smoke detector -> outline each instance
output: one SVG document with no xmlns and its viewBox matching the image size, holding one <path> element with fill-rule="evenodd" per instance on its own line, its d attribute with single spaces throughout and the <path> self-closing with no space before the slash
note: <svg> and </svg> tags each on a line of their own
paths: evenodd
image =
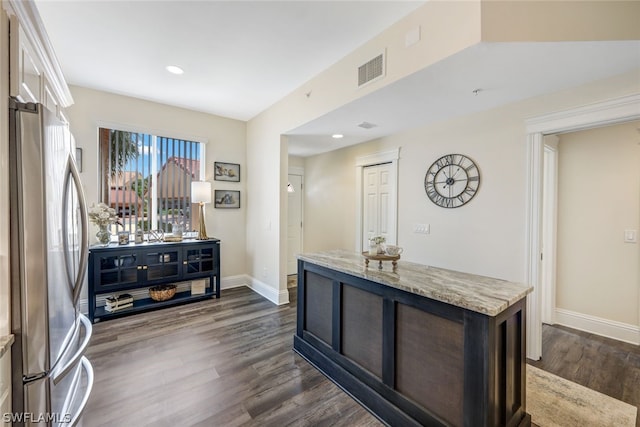
<svg viewBox="0 0 640 427">
<path fill-rule="evenodd" d="M 362 128 L 365 129 L 370 129 L 376 127 L 376 125 L 375 124 L 364 121 L 363 122 L 357 125 L 357 126 Z"/>
</svg>

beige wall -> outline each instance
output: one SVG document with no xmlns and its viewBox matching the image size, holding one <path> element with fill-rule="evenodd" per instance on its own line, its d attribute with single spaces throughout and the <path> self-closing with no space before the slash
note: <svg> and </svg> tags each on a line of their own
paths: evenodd
<svg viewBox="0 0 640 427">
<path fill-rule="evenodd" d="M 77 146 L 83 148 L 83 170 L 81 177 L 89 206 L 98 200 L 98 149 L 97 130 L 99 126 L 110 126 L 127 130 L 137 130 L 167 136 L 206 141 L 205 179 L 211 182 L 213 189 L 229 189 L 241 191 L 242 202 L 241 209 L 235 210 L 214 209 L 212 205 L 206 207 L 207 232 L 211 236 L 221 239 L 221 270 L 223 278 L 246 273 L 245 256 L 245 224 L 246 208 L 244 204 L 246 195 L 246 175 L 241 177 L 240 183 L 221 183 L 213 179 L 213 161 L 221 161 L 241 164 L 241 172 L 245 175 L 245 123 L 239 121 L 142 100 L 79 87 L 70 87 L 76 104 L 66 109 Z"/>
<path fill-rule="evenodd" d="M 508 42 L 522 41 L 526 42 L 612 40 L 640 40 L 640 26 L 638 20 L 640 13 L 640 2 L 636 1 L 599 0 L 577 1 L 558 0 L 550 1 L 528 0 L 506 1 L 482 0 L 482 40 L 489 42 L 510 41 Z"/>
<path fill-rule="evenodd" d="M 517 281 L 525 281 L 526 197 L 526 137 L 525 120 L 530 117 L 640 91 L 636 72 L 554 94 L 408 131 L 337 151 L 305 158 L 305 209 L 304 252 L 335 248 L 355 249 L 356 181 L 356 157 L 400 147 L 398 210 L 398 243 L 405 248 L 403 259 L 436 266 Z M 462 153 L 475 160 L 481 172 L 481 183 L 477 195 L 465 206 L 455 209 L 439 208 L 427 199 L 424 188 L 424 176 L 431 163 L 441 156 L 449 153 Z M 430 224 L 431 234 L 425 235 L 412 233 L 414 223 Z"/>
<path fill-rule="evenodd" d="M 290 155 L 288 157 L 288 165 L 289 167 L 293 167 L 304 168 L 304 164 L 305 160 L 303 157 L 294 156 Z"/>
<path fill-rule="evenodd" d="M 247 211 L 247 264 L 248 274 L 260 282 L 256 285 L 277 294 L 281 303 L 286 291 L 286 253 L 287 195 L 286 190 L 288 166 L 287 141 L 283 134 L 342 105 L 368 94 L 479 42 L 480 38 L 480 3 L 476 1 L 463 2 L 429 2 L 383 32 L 248 122 L 247 127 L 248 204 L 251 208 Z M 382 50 L 386 51 L 387 65 L 385 78 L 358 89 L 355 70 L 358 66 L 379 54 Z M 437 40 L 437 43 L 419 43 L 405 48 L 405 34 L 417 27 L 421 27 L 422 40 Z"/>
<path fill-rule="evenodd" d="M 247 167 L 253 174 L 248 183 L 249 210 L 247 220 L 248 273 L 279 293 L 286 290 L 286 186 L 288 164 L 286 139 L 282 135 L 341 106 L 397 81 L 482 41 L 549 40 L 550 30 L 554 40 L 571 40 L 624 39 L 631 35 L 637 38 L 638 30 L 624 5 L 615 4 L 613 8 L 599 7 L 597 13 L 575 1 L 581 16 L 589 22 L 597 15 L 601 22 L 615 22 L 619 16 L 624 18 L 619 25 L 604 25 L 604 31 L 594 31 L 591 25 L 569 25 L 570 30 L 558 31 L 547 27 L 544 20 L 536 20 L 534 25 L 508 25 L 512 12 L 523 22 L 533 12 L 542 19 L 556 13 L 560 22 L 574 22 L 573 8 L 557 8 L 554 2 L 532 2 L 516 11 L 501 7 L 500 2 L 482 1 L 431 1 L 416 10 L 248 122 L 247 127 Z M 516 214 L 521 221 L 508 220 L 505 226 L 513 233 L 521 232 L 525 185 L 522 181 L 524 164 L 524 148 L 506 147 L 505 138 L 515 138 L 517 144 L 522 141 L 524 131 L 522 123 L 527 114 L 540 114 L 609 97 L 605 91 L 597 93 L 600 97 L 592 98 L 586 93 L 576 98 L 558 99 L 553 103 L 542 103 L 509 122 L 496 116 L 491 119 L 511 129 L 497 140 L 486 138 L 487 145 L 505 148 L 511 163 L 499 167 L 504 172 L 515 171 L 518 181 L 513 182 L 506 193 L 489 193 L 491 203 Z M 495 267 L 484 265 L 485 254 L 478 254 L 477 250 L 488 252 L 486 243 L 464 246 L 480 230 L 480 236 L 486 236 L 482 223 L 499 226 L 498 233 L 506 232 L 501 224 L 494 220 L 494 215 L 481 210 L 478 214 L 460 220 L 470 234 L 461 240 L 441 238 L 437 242 L 446 241 L 447 252 L 453 245 L 474 260 L 465 269 L 479 268 L 485 272 L 498 272 Z M 414 177 L 412 181 L 403 181 L 410 191 L 401 186 L 400 219 L 423 222 L 442 221 L 443 226 L 434 230 L 439 233 L 458 230 L 447 225 L 440 212 L 433 215 L 431 210 L 415 211 L 416 202 L 404 198 L 403 193 L 416 197 L 422 187 Z M 358 90 L 353 70 L 382 51 L 386 51 L 387 76 Z M 452 267 L 464 264 L 460 255 L 455 262 L 434 243 L 436 239 L 425 241 L 424 237 L 410 244 L 432 251 L 430 257 Z M 508 259 L 516 263 L 499 272 L 507 276 L 524 277 L 522 237 L 515 237 L 520 244 L 508 253 Z M 416 145 L 415 151 L 402 158 L 411 163 L 419 161 L 414 155 L 425 155 L 422 161 L 426 163 L 436 151 L 449 151 L 448 147 L 438 146 L 438 140 L 422 142 L 426 147 L 418 147 L 416 141 L 406 141 Z M 484 162 L 484 147 L 473 147 L 476 135 L 470 128 L 465 131 L 450 128 L 461 148 L 469 148 Z M 421 42 L 405 47 L 405 35 L 420 26 Z M 317 247 L 325 247 L 331 239 L 323 235 Z M 487 136 L 501 132 L 501 128 L 483 130 Z M 505 178 L 489 174 L 487 184 Z M 307 228 L 305 232 L 305 251 L 310 242 L 306 233 L 314 233 Z M 399 232 L 408 240 L 405 222 Z M 348 243 L 349 237 L 342 237 L 334 244 Z M 387 145 L 395 145 L 394 139 L 383 141 Z M 312 209 L 305 200 L 305 214 Z M 410 217 L 403 209 L 408 202 Z M 511 111 L 505 110 L 506 116 L 514 116 Z M 496 255 L 502 254 L 503 250 L 496 248 Z M 455 213 L 449 216 L 455 218 L 460 214 Z M 490 165 L 494 158 L 488 155 Z M 518 230 L 511 229 L 516 222 Z M 477 125 L 484 129 L 483 122 Z M 279 157 L 276 152 L 283 151 Z"/>
<path fill-rule="evenodd" d="M 623 242 L 624 230 L 631 229 L 640 230 L 640 121 L 619 125 L 560 135 L 558 154 L 558 203 L 556 304 L 558 308 L 633 325 L 640 325 L 639 291 L 640 283 L 640 244 Z"/>
</svg>

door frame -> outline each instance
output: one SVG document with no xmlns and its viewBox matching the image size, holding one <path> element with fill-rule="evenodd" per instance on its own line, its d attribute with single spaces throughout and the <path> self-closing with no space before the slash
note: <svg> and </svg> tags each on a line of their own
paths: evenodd
<svg viewBox="0 0 640 427">
<path fill-rule="evenodd" d="M 391 215 L 390 219 L 395 243 L 397 243 L 398 215 L 398 163 L 400 151 L 400 147 L 388 151 L 378 152 L 356 158 L 356 224 L 355 228 L 356 232 L 356 237 L 355 247 L 357 252 L 363 252 L 363 204 L 364 182 L 363 175 L 365 167 L 386 163 L 390 163 L 390 172 L 391 186 L 394 192 L 393 196 L 390 201 L 391 203 Z"/>
<path fill-rule="evenodd" d="M 544 283 L 541 287 L 541 323 L 555 324 L 556 292 L 556 270 L 557 248 L 557 206 L 558 200 L 557 196 L 558 188 L 558 147 L 559 137 L 555 135 L 545 136 L 544 147 L 543 194 L 542 243 L 543 256 L 541 260 L 542 275 L 540 280 Z"/>
<path fill-rule="evenodd" d="M 634 94 L 597 103 L 534 117 L 526 120 L 527 181 L 527 200 L 525 250 L 525 281 L 533 286 L 534 290 L 527 299 L 527 357 L 538 361 L 542 354 L 542 289 L 545 283 L 542 279 L 541 258 L 542 253 L 543 185 L 544 161 L 544 135 L 576 131 L 631 121 L 640 119 L 640 94 Z M 551 292 L 548 288 L 544 292 Z"/>
</svg>

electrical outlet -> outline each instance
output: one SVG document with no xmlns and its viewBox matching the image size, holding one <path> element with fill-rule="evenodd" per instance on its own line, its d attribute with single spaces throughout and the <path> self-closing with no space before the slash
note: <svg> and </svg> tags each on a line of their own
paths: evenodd
<svg viewBox="0 0 640 427">
<path fill-rule="evenodd" d="M 414 224 L 413 232 L 417 234 L 430 234 L 430 224 Z"/>
</svg>

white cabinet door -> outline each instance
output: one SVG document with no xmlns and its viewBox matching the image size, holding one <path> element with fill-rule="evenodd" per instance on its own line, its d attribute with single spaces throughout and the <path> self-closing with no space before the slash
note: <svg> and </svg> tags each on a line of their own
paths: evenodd
<svg viewBox="0 0 640 427">
<path fill-rule="evenodd" d="M 22 102 L 41 102 L 43 89 L 43 68 L 16 17 L 14 15 L 10 21 L 10 95 L 16 97 Z"/>
</svg>

